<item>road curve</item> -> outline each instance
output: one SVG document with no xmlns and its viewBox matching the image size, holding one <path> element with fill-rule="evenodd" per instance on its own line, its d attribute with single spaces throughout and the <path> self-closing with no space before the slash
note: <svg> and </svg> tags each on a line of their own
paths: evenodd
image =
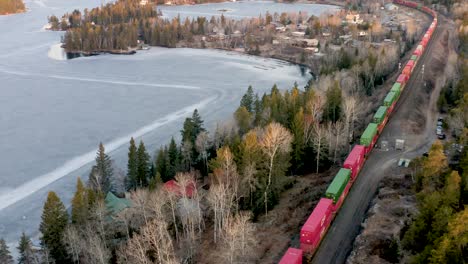
<svg viewBox="0 0 468 264">
<path fill-rule="evenodd" d="M 415 109 L 414 103 L 423 92 L 425 88 L 422 70 L 422 65 L 429 65 L 429 61 L 431 60 L 435 43 L 440 38 L 442 26 L 447 22 L 439 15 L 439 25 L 437 25 L 432 38 L 416 67 L 401 96 L 389 121 L 380 137 L 379 141 L 387 139 L 391 146 L 397 138 L 406 138 L 406 151 L 383 151 L 377 148 L 372 151 L 344 203 L 315 254 L 312 263 L 322 264 L 333 263 L 345 263 L 348 256 L 352 250 L 354 240 L 360 231 L 362 222 L 365 218 L 366 214 L 371 202 L 377 191 L 380 182 L 383 178 L 386 171 L 395 167 L 398 159 L 402 157 L 408 158 L 412 158 L 420 155 L 429 149 L 435 137 L 432 124 L 435 123 L 435 115 L 431 111 L 427 111 L 426 116 L 426 122 L 432 125 L 425 125 L 424 131 L 413 138 L 401 132 L 401 127 L 408 118 L 408 113 Z M 432 104 L 429 101 L 425 108 Z"/>
</svg>

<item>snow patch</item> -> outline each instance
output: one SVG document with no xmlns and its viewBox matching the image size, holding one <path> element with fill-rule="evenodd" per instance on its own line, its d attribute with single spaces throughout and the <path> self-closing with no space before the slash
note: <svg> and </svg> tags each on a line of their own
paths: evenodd
<svg viewBox="0 0 468 264">
<path fill-rule="evenodd" d="M 48 57 L 52 59 L 62 61 L 67 59 L 65 50 L 60 46 L 63 44 L 59 43 L 57 44 L 55 44 L 50 47 L 48 53 Z"/>
<path fill-rule="evenodd" d="M 0 195 L 0 211 L 13 204 L 23 199 L 39 190 L 60 179 L 93 161 L 97 150 L 95 149 L 82 155 L 76 157 L 66 162 L 60 167 L 50 172 L 40 176 L 18 187 Z M 145 126 L 130 134 L 113 140 L 113 141 L 105 143 L 107 154 L 127 144 L 131 137 L 136 138 L 140 137 L 180 118 L 182 116 L 186 116 L 192 113 L 196 109 L 200 109 L 216 99 L 216 95 L 202 101 L 196 104 L 191 105 L 163 117 L 146 126 Z"/>
</svg>

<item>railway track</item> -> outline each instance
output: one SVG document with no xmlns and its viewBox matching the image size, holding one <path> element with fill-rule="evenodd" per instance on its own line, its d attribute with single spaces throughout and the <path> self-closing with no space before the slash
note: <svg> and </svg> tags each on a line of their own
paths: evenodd
<svg viewBox="0 0 468 264">
<path fill-rule="evenodd" d="M 429 131 L 426 131 L 425 140 L 421 143 L 404 152 L 391 151 L 385 152 L 378 150 L 374 150 L 369 156 L 358 177 L 339 212 L 332 223 L 326 235 L 323 239 L 313 258 L 312 263 L 322 264 L 331 263 L 345 263 L 346 260 L 352 249 L 355 238 L 360 232 L 362 222 L 365 218 L 368 208 L 378 189 L 379 182 L 383 179 L 385 170 L 390 168 L 395 164 L 397 159 L 403 155 L 410 157 L 420 155 L 428 149 L 435 138 Z M 393 137 L 396 135 L 390 135 L 392 131 L 398 130 L 400 123 L 405 121 L 405 113 L 415 106 L 410 103 L 414 98 L 421 94 L 421 89 L 425 89 L 422 70 L 423 66 L 427 68 L 429 62 L 432 56 L 436 40 L 440 39 L 445 22 L 446 23 L 445 19 L 439 16 L 439 23 L 435 28 L 432 37 L 407 83 L 383 132 L 380 139 Z M 430 129 L 430 126 L 426 125 L 426 130 Z M 426 119 L 426 124 L 431 122 Z"/>
</svg>

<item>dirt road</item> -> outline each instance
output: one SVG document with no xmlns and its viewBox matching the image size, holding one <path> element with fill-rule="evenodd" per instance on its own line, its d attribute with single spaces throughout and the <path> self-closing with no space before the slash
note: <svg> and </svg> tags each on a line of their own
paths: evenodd
<svg viewBox="0 0 468 264">
<path fill-rule="evenodd" d="M 436 104 L 441 87 L 437 86 L 433 87 L 427 80 L 443 72 L 434 72 L 433 64 L 441 63 L 434 55 L 441 52 L 437 49 L 444 49 L 443 44 L 450 24 L 445 18 L 440 17 L 438 26 L 435 31 L 432 39 L 401 96 L 393 114 L 379 140 L 378 144 L 385 140 L 390 143 L 390 151 L 385 151 L 377 148 L 373 150 L 347 198 L 315 255 L 312 262 L 320 264 L 333 263 L 344 263 L 352 249 L 353 241 L 359 232 L 369 206 L 377 190 L 379 181 L 383 178 L 385 170 L 391 170 L 395 168 L 399 159 L 404 158 L 411 159 L 420 155 L 428 150 L 435 139 L 436 115 Z M 405 151 L 394 150 L 395 139 L 406 139 Z"/>
</svg>

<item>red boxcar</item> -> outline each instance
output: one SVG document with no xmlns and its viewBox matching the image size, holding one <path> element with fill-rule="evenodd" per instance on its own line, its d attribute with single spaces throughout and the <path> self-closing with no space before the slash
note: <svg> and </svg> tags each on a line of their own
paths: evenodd
<svg viewBox="0 0 468 264">
<path fill-rule="evenodd" d="M 322 238 L 326 232 L 331 222 L 332 218 L 332 213 L 333 201 L 330 199 L 322 198 L 316 206 L 304 225 L 303 226 L 300 233 L 300 246 L 302 250 L 306 252 L 313 253 L 319 245 Z"/>
<path fill-rule="evenodd" d="M 411 75 L 412 67 L 408 65 L 406 65 L 403 70 L 402 73 L 403 74 L 410 76 Z"/>
<path fill-rule="evenodd" d="M 408 67 L 410 67 L 411 71 L 412 72 L 414 68 L 415 65 L 413 60 L 409 60 L 407 63 L 405 68 Z"/>
<path fill-rule="evenodd" d="M 421 50 L 415 50 L 413 53 L 413 55 L 421 56 L 422 52 Z"/>
<path fill-rule="evenodd" d="M 344 162 L 344 163 L 343 167 L 347 169 L 351 170 L 351 179 L 354 180 L 357 176 L 364 162 L 365 151 L 365 147 L 361 145 L 355 145 Z"/>
<path fill-rule="evenodd" d="M 344 200 L 348 193 L 353 183 L 350 179 L 347 184 L 342 194 L 339 199 L 332 207 L 332 213 L 334 214 L 338 213 L 337 212 L 340 208 L 344 201 Z"/>
<path fill-rule="evenodd" d="M 289 248 L 288 249 L 280 261 L 279 264 L 302 264 L 302 258 L 303 252 L 301 249 Z"/>
<path fill-rule="evenodd" d="M 400 74 L 397 79 L 397 82 L 400 83 L 401 87 L 400 89 L 403 90 L 403 89 L 405 85 L 408 80 L 408 75 L 402 74 Z"/>
</svg>

